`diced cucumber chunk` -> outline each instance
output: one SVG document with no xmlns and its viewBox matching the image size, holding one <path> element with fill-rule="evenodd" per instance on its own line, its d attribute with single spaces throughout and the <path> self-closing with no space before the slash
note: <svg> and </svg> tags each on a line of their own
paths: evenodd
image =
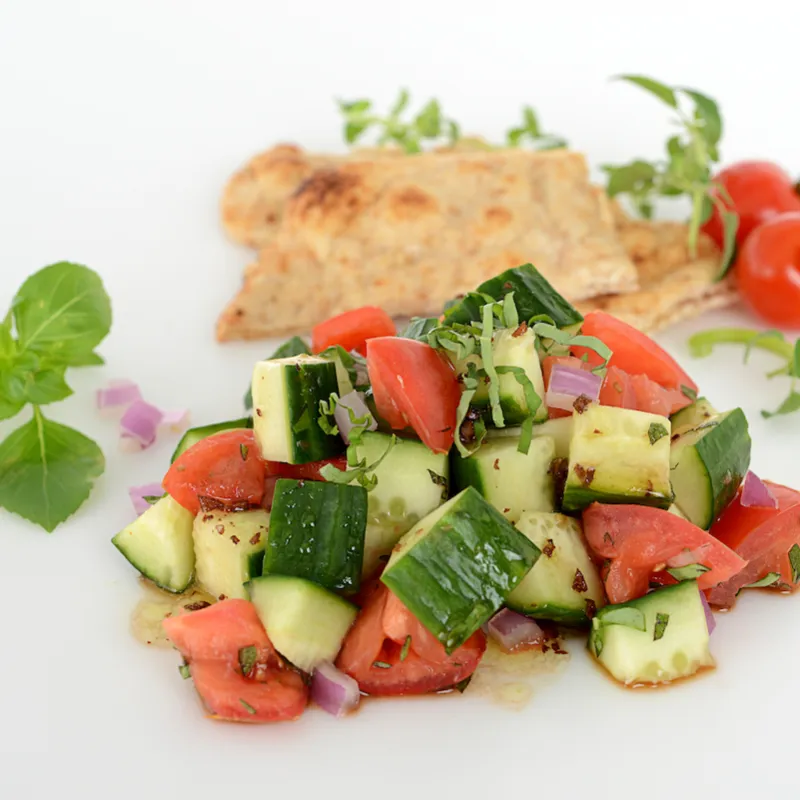
<svg viewBox="0 0 800 800">
<path fill-rule="evenodd" d="M 186 431 L 176 447 L 171 457 L 171 463 L 175 461 L 178 457 L 195 444 L 204 439 L 219 432 L 237 429 L 249 429 L 253 427 L 253 422 L 251 417 L 245 417 L 237 419 L 193 428 Z"/>
<path fill-rule="evenodd" d="M 530 571 L 508 598 L 507 605 L 511 608 L 534 618 L 545 619 L 568 625 L 586 625 L 597 610 L 605 604 L 605 592 L 596 567 L 589 555 L 580 524 L 574 519 L 560 513 L 525 513 L 516 525 L 517 530 L 526 536 L 542 551 L 542 555 Z"/>
<path fill-rule="evenodd" d="M 363 575 L 372 574 L 383 559 L 388 556 L 400 537 L 422 518 L 447 500 L 450 477 L 448 455 L 434 453 L 418 440 L 398 439 L 387 455 L 373 472 L 378 484 L 368 494 L 368 520 L 364 549 Z M 365 459 L 369 465 L 378 461 L 390 445 L 392 436 L 377 432 L 365 432 L 358 444 L 351 445 L 357 460 Z"/>
<path fill-rule="evenodd" d="M 658 590 L 628 603 L 606 606 L 594 616 L 589 642 L 589 650 L 616 680 L 627 685 L 664 683 L 693 675 L 701 668 L 714 666 L 714 660 L 709 649 L 709 635 L 704 607 L 696 581 L 692 580 Z"/>
<path fill-rule="evenodd" d="M 322 482 L 279 479 L 276 484 L 270 519 L 270 530 L 263 566 L 263 574 L 279 574 L 305 578 L 333 590 L 358 591 L 361 579 L 367 512 L 367 492 L 363 487 Z"/>
<path fill-rule="evenodd" d="M 339 345 L 333 345 L 318 353 L 316 357 L 329 361 L 335 365 L 339 396 L 343 397 L 355 390 L 357 373 L 356 368 L 356 362 L 352 354 Z"/>
<path fill-rule="evenodd" d="M 541 553 L 537 547 L 518 531 L 473 488 L 469 487 L 424 518 L 403 537 L 394 550 L 381 579 L 450 653 L 461 645 L 502 606 L 508 596 L 532 567 Z"/>
<path fill-rule="evenodd" d="M 243 584 L 262 573 L 264 553 L 268 539 L 270 515 L 263 508 L 244 511 L 230 512 L 223 511 L 201 512 L 194 518 L 193 531 L 197 581 L 214 597 L 247 599 Z"/>
<path fill-rule="evenodd" d="M 298 336 L 293 336 L 282 344 L 269 356 L 267 360 L 281 359 L 303 354 L 311 355 L 311 351 L 306 342 Z M 252 391 L 252 384 L 248 388 L 244 397 L 244 406 L 247 411 L 251 410 L 253 406 Z"/>
<path fill-rule="evenodd" d="M 563 509 L 567 511 L 579 511 L 594 502 L 645 504 L 666 509 L 671 505 L 673 497 L 670 482 L 670 420 L 658 415 L 626 409 L 590 404 L 583 413 L 574 414 L 568 473 L 564 492 Z"/>
<path fill-rule="evenodd" d="M 191 584 L 195 563 L 192 535 L 193 515 L 167 494 L 159 500 L 133 522 L 113 537 L 112 542 L 132 565 L 143 575 L 165 590 L 178 593 L 183 591 Z"/>
<path fill-rule="evenodd" d="M 507 270 L 477 287 L 476 293 L 487 294 L 497 300 L 501 300 L 510 292 L 514 292 L 514 299 L 520 321 L 527 321 L 535 316 L 546 315 L 552 319 L 557 327 L 569 331 L 577 330 L 583 320 L 583 316 L 561 295 L 552 286 L 531 263 Z M 445 323 L 462 323 L 477 322 L 481 320 L 480 308 L 474 296 L 468 295 L 449 307 L 445 312 Z"/>
<path fill-rule="evenodd" d="M 496 368 L 508 367 L 521 369 L 527 377 L 541 401 L 534 418 L 537 423 L 547 419 L 548 413 L 544 404 L 545 388 L 539 357 L 536 347 L 536 336 L 530 329 L 519 335 L 514 331 L 504 329 L 495 333 L 492 346 L 494 364 Z M 498 386 L 500 405 L 503 412 L 505 424 L 511 426 L 520 424 L 530 416 L 524 387 L 517 379 L 513 373 L 499 373 Z M 454 365 L 458 374 L 466 374 L 471 362 L 480 370 L 484 363 L 479 355 L 471 355 L 462 361 L 454 360 Z M 472 401 L 472 405 L 479 407 L 487 406 L 489 402 L 488 384 L 481 382 Z"/>
<path fill-rule="evenodd" d="M 471 485 L 511 522 L 516 522 L 525 511 L 554 511 L 554 488 L 550 467 L 555 454 L 555 444 L 551 437 L 537 437 L 532 440 L 527 454 L 519 453 L 517 441 L 507 436 L 486 441 L 477 452 L 468 457 L 462 457 L 454 447 L 451 456 L 455 492 Z"/>
<path fill-rule="evenodd" d="M 532 437 L 550 437 L 554 440 L 556 458 L 568 458 L 570 442 L 573 429 L 573 416 L 561 417 L 546 420 L 533 426 Z M 519 441 L 522 429 L 518 427 L 506 427 L 504 428 L 489 428 L 487 432 L 487 441 L 503 438 L 511 438 Z"/>
<path fill-rule="evenodd" d="M 670 458 L 672 482 L 676 503 L 690 521 L 697 526 L 707 530 L 735 496 L 749 468 L 751 452 L 751 440 L 747 421 L 742 409 L 737 409 L 711 418 L 698 427 L 683 431 L 672 444 Z"/>
<path fill-rule="evenodd" d="M 248 583 L 246 588 L 270 640 L 280 654 L 301 670 L 310 673 L 322 662 L 335 660 L 344 639 L 358 612 L 355 606 L 311 581 L 295 577 L 271 575 L 254 579 Z"/>
<path fill-rule="evenodd" d="M 672 435 L 674 436 L 690 429 L 698 427 L 708 421 L 713 417 L 718 415 L 717 411 L 706 398 L 699 398 L 694 402 L 670 416 L 672 427 Z"/>
<path fill-rule="evenodd" d="M 344 451 L 344 444 L 340 436 L 326 434 L 319 425 L 320 401 L 328 401 L 331 393 L 338 392 L 336 369 L 331 361 L 313 356 L 300 355 L 288 358 L 258 362 L 254 369 L 252 387 L 254 406 L 254 431 L 263 459 L 296 464 L 301 464 L 333 457 Z"/>
</svg>

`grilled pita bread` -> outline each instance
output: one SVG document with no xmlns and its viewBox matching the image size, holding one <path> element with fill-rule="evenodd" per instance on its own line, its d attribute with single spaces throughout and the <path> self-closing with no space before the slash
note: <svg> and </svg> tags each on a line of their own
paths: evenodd
<svg viewBox="0 0 800 800">
<path fill-rule="evenodd" d="M 378 305 L 395 317 L 438 313 L 445 301 L 508 268 L 532 261 L 557 290 L 573 301 L 637 289 L 637 270 L 617 237 L 610 202 L 591 185 L 584 156 L 564 149 L 537 153 L 521 150 L 497 150 L 489 152 L 421 154 L 410 158 L 361 158 L 312 172 L 291 197 L 276 237 L 260 251 L 258 262 L 247 269 L 243 289 L 220 317 L 216 334 L 221 341 L 262 338 L 306 330 L 321 319 L 365 304 Z"/>
<path fill-rule="evenodd" d="M 731 275 L 719 283 L 714 280 L 720 269 L 720 253 L 714 242 L 701 235 L 696 259 L 691 257 L 687 242 L 688 229 L 685 224 L 666 221 L 655 222 L 630 219 L 616 202 L 612 207 L 619 238 L 637 268 L 639 290 L 628 294 L 603 296 L 580 302 L 575 305 L 584 313 L 596 309 L 601 309 L 648 333 L 658 331 L 678 322 L 695 317 L 706 311 L 731 305 L 737 298 Z"/>
</svg>

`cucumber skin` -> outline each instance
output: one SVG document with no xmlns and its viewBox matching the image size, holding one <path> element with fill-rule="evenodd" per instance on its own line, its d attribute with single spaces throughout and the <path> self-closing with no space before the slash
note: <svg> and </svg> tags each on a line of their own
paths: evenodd
<svg viewBox="0 0 800 800">
<path fill-rule="evenodd" d="M 367 491 L 362 487 L 321 482 L 278 479 L 270 517 L 270 530 L 261 575 L 278 574 L 304 578 L 331 590 L 340 590 L 356 593 L 360 587 L 367 514 Z"/>
<path fill-rule="evenodd" d="M 431 530 L 394 565 L 389 565 L 380 579 L 443 645 L 448 655 L 460 646 L 504 604 L 506 598 L 533 566 L 541 554 L 541 550 L 515 528 L 473 488 L 469 486 L 461 503 L 441 517 Z M 475 552 L 480 550 L 482 564 L 476 561 Z"/>
<path fill-rule="evenodd" d="M 252 429 L 253 425 L 252 416 L 229 421 L 202 426 L 192 428 L 186 431 L 178 443 L 171 457 L 170 463 L 174 463 L 175 460 L 187 450 L 195 444 L 210 436 L 223 431 L 238 429 Z"/>
<path fill-rule="evenodd" d="M 285 422 L 291 426 L 292 447 L 292 464 L 304 464 L 336 456 L 345 451 L 345 445 L 340 436 L 327 435 L 319 425 L 319 399 L 327 400 L 331 392 L 338 392 L 338 382 L 335 365 L 330 361 L 325 364 L 314 364 L 314 369 L 308 369 L 302 364 L 295 365 L 294 370 L 287 368 L 284 373 L 284 378 L 287 382 L 286 390 L 289 409 L 294 411 L 292 418 Z M 308 416 L 307 423 L 299 431 L 296 427 L 306 412 Z"/>
<path fill-rule="evenodd" d="M 625 495 L 595 491 L 589 488 L 566 485 L 562 505 L 563 513 L 576 514 L 581 512 L 594 502 L 605 504 L 629 504 L 644 505 L 667 510 L 672 504 L 674 498 L 661 493 L 651 492 L 625 494 Z"/>
<path fill-rule="evenodd" d="M 310 355 L 311 351 L 306 342 L 298 336 L 294 336 L 282 344 L 269 356 L 267 360 L 285 358 L 303 354 Z M 252 387 L 249 385 L 243 399 L 245 410 L 251 411 L 253 406 L 252 397 Z"/>
<path fill-rule="evenodd" d="M 532 264 L 528 263 L 508 270 L 480 285 L 475 292 L 491 295 L 495 300 L 502 300 L 507 293 L 514 292 L 514 299 L 520 321 L 526 321 L 537 315 L 545 314 L 552 318 L 557 328 L 565 329 L 577 329 L 583 321 L 583 315 L 559 294 Z M 462 299 L 445 311 L 445 324 L 478 322 L 482 319 L 478 305 L 474 299 L 468 296 Z"/>
<path fill-rule="evenodd" d="M 591 621 L 585 612 L 550 603 L 530 606 L 523 606 L 507 602 L 509 608 L 532 618 L 546 620 L 567 626 L 576 628 L 589 626 Z"/>
</svg>

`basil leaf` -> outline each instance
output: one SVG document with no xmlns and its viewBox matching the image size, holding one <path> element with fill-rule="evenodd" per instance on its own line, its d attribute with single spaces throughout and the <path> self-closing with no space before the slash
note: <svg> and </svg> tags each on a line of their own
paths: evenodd
<svg viewBox="0 0 800 800">
<path fill-rule="evenodd" d="M 356 481 L 368 491 L 374 489 L 378 482 L 377 477 L 373 474 L 375 469 L 381 464 L 397 442 L 397 436 L 393 434 L 385 450 L 378 459 L 371 464 L 367 464 L 366 459 L 357 460 L 357 453 L 355 447 L 355 442 L 348 447 L 347 453 L 348 469 L 340 470 L 332 464 L 326 464 L 320 470 L 320 477 L 329 482 L 343 484 L 349 484 Z"/>
<path fill-rule="evenodd" d="M 74 429 L 45 419 L 36 407 L 33 419 L 10 434 L 0 445 L 0 506 L 37 524 L 50 532 L 75 512 L 88 497 L 94 480 L 102 474 L 105 464 L 103 455 L 96 443 Z"/>
<path fill-rule="evenodd" d="M 420 136 L 424 138 L 435 138 L 439 136 L 441 132 L 442 121 L 440 105 L 437 100 L 431 100 L 415 118 L 414 123 Z"/>
<path fill-rule="evenodd" d="M 184 680 L 189 679 L 191 675 L 190 667 L 187 663 L 183 663 L 185 664 L 180 665 L 178 669 L 181 676 Z"/>
<path fill-rule="evenodd" d="M 666 570 L 672 577 L 679 581 L 696 579 L 706 572 L 710 571 L 710 568 L 702 564 L 694 563 L 682 567 L 670 568 Z"/>
<path fill-rule="evenodd" d="M 642 88 L 655 96 L 671 107 L 677 109 L 678 105 L 677 99 L 673 89 L 653 79 L 637 75 L 619 75 L 615 79 L 626 81 Z"/>
<path fill-rule="evenodd" d="M 795 543 L 789 551 L 788 556 L 792 572 L 792 583 L 797 584 L 800 579 L 800 546 Z"/>
<path fill-rule="evenodd" d="M 771 586 L 780 581 L 781 577 L 780 573 L 775 572 L 771 572 L 759 580 L 745 586 L 742 588 L 762 588 Z"/>
<path fill-rule="evenodd" d="M 22 352 L 17 355 L 0 377 L 0 389 L 5 397 L 14 402 L 30 403 L 36 405 L 44 405 L 62 400 L 74 393 L 65 380 L 65 366 L 48 366 L 32 352 Z"/>
<path fill-rule="evenodd" d="M 768 419 L 776 416 L 789 414 L 794 412 L 800 410 L 800 393 L 793 390 L 778 408 L 773 412 L 762 410 L 761 414 L 763 418 Z"/>
<path fill-rule="evenodd" d="M 648 433 L 648 437 L 651 445 L 653 445 L 661 439 L 669 435 L 667 428 L 663 424 L 657 423 L 653 423 L 649 426 Z"/>
<path fill-rule="evenodd" d="M 238 650 L 238 660 L 243 675 L 247 677 L 252 673 L 258 659 L 258 649 L 254 646 L 248 646 Z"/>
<path fill-rule="evenodd" d="M 355 143 L 364 131 L 370 126 L 370 122 L 365 120 L 355 122 L 346 122 L 344 130 L 344 136 L 346 143 L 351 144 Z"/>
<path fill-rule="evenodd" d="M 391 117 L 398 117 L 406 108 L 410 99 L 410 95 L 407 89 L 401 89 L 399 96 L 394 105 L 389 112 Z M 369 103 L 367 107 L 369 109 Z"/>
<path fill-rule="evenodd" d="M 724 237 L 723 252 L 721 258 L 721 267 L 716 279 L 721 280 L 727 274 L 735 259 L 736 253 L 736 236 L 739 225 L 739 217 L 737 213 L 733 211 L 725 210 L 720 212 L 724 228 Z"/>
<path fill-rule="evenodd" d="M 338 104 L 341 111 L 346 114 L 362 113 L 369 110 L 372 104 L 371 101 L 364 99 L 348 102 L 342 101 L 338 101 Z"/>
<path fill-rule="evenodd" d="M 696 391 L 690 387 L 683 385 L 681 385 L 680 389 L 682 394 L 694 402 L 697 400 L 698 395 Z"/>
<path fill-rule="evenodd" d="M 110 301 L 99 276 L 87 267 L 69 262 L 61 262 L 47 267 L 30 276 L 19 289 L 13 301 L 12 310 L 20 348 L 38 352 L 46 352 L 49 357 L 65 365 L 85 364 L 87 357 L 109 332 L 112 319 Z"/>
<path fill-rule="evenodd" d="M 537 116 L 533 108 L 529 106 L 523 106 L 523 118 L 526 132 L 533 138 L 537 138 L 541 136 L 541 133 Z"/>
<path fill-rule="evenodd" d="M 434 317 L 424 318 L 414 317 L 409 320 L 408 326 L 398 335 L 402 338 L 407 338 L 428 343 L 428 334 L 440 326 L 439 320 Z"/>
<path fill-rule="evenodd" d="M 411 635 L 407 635 L 405 640 L 400 652 L 400 661 L 403 662 L 407 657 L 412 641 Z"/>
<path fill-rule="evenodd" d="M 770 339 L 775 339 L 785 343 L 785 337 L 781 331 L 774 329 L 770 329 L 758 333 L 747 341 L 744 351 L 743 362 L 747 364 L 753 348 L 760 346 L 764 346 L 762 343 Z"/>
<path fill-rule="evenodd" d="M 669 614 L 665 613 L 656 613 L 653 640 L 658 641 L 663 637 L 669 621 Z"/>
<path fill-rule="evenodd" d="M 640 160 L 635 160 L 629 164 L 621 166 L 605 165 L 602 168 L 608 176 L 606 191 L 611 198 L 620 194 L 637 191 L 645 188 L 650 189 L 653 185 L 653 181 L 656 175 L 656 169 L 653 164 Z"/>
<path fill-rule="evenodd" d="M 243 699 L 241 697 L 239 701 L 241 704 L 250 715 L 255 715 L 257 710 L 253 707 L 247 702 Z"/>
<path fill-rule="evenodd" d="M 704 139 L 708 145 L 714 146 L 720 141 L 723 130 L 723 126 L 717 103 L 707 96 L 697 91 L 684 87 L 678 89 L 695 102 L 696 115 L 703 123 L 701 130 Z"/>
<path fill-rule="evenodd" d="M 595 618 L 601 625 L 621 625 L 641 631 L 646 631 L 646 619 L 644 614 L 640 609 L 630 606 L 619 606 L 615 608 L 608 608 Z"/>
</svg>

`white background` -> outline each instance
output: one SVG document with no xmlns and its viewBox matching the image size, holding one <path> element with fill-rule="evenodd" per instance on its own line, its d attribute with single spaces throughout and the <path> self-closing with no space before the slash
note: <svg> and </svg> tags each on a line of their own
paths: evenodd
<svg viewBox="0 0 800 800">
<path fill-rule="evenodd" d="M 789 787 L 796 792 L 795 678 L 800 650 L 799 600 L 751 596 L 721 622 L 713 641 L 720 669 L 699 681 L 659 693 L 626 693 L 604 680 L 577 651 L 566 675 L 517 714 L 474 699 L 376 703 L 345 722 L 314 712 L 295 725 L 253 728 L 204 721 L 188 683 L 180 682 L 173 654 L 149 652 L 129 637 L 126 618 L 138 595 L 133 574 L 107 541 L 131 516 L 125 487 L 159 479 L 175 441 L 166 440 L 148 454 L 119 455 L 113 424 L 92 413 L 92 390 L 112 377 L 135 377 L 154 403 L 191 406 L 195 423 L 236 415 L 251 362 L 270 349 L 263 344 L 217 346 L 212 336 L 216 315 L 237 287 L 248 253 L 226 242 L 218 225 L 218 196 L 227 176 L 252 154 L 282 139 L 329 150 L 342 148 L 334 97 L 372 97 L 386 107 L 405 84 L 419 104 L 435 95 L 466 130 L 498 139 L 528 102 L 537 107 L 546 129 L 563 133 L 595 163 L 658 155 L 668 131 L 664 109 L 636 89 L 607 81 L 615 72 L 639 72 L 702 90 L 719 99 L 726 121 L 725 160 L 764 155 L 798 170 L 797 4 L 762 1 L 736 12 L 729 2 L 444 3 L 440 2 L 251 2 L 3 0 L 0 4 L 0 310 L 29 272 L 60 259 L 78 260 L 101 272 L 114 304 L 113 332 L 101 348 L 108 366 L 71 374 L 77 395 L 47 412 L 88 432 L 106 449 L 109 467 L 84 510 L 50 536 L 0 510 L 0 798 L 94 797 L 257 796 L 278 791 L 289 797 L 489 796 L 738 797 Z M 762 381 L 768 358 L 743 367 L 738 352 L 686 364 L 717 405 L 742 404 L 752 421 L 755 470 L 783 482 L 800 484 L 795 455 L 800 419 L 764 423 L 757 410 L 777 405 L 785 388 Z M 726 320 L 753 322 L 735 314 L 710 316 L 661 337 L 684 360 L 687 333 Z"/>
</svg>

